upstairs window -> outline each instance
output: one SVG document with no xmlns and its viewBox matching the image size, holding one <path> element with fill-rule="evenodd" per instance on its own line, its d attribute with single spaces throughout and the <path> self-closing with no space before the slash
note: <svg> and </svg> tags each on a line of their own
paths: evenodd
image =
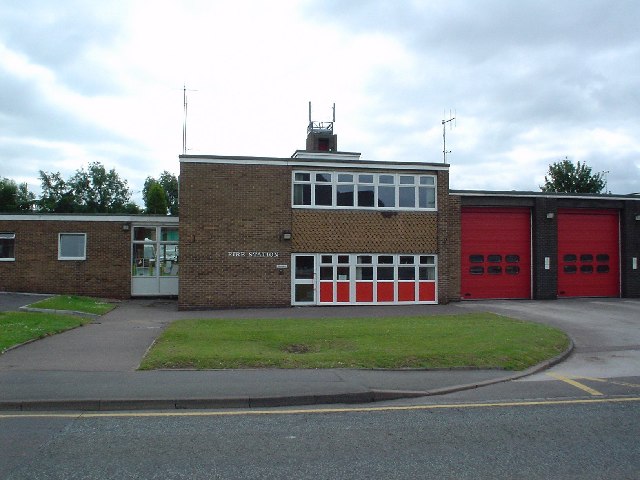
<svg viewBox="0 0 640 480">
<path fill-rule="evenodd" d="M 0 233 L 0 261 L 15 261 L 15 233 Z"/>
<path fill-rule="evenodd" d="M 293 171 L 293 196 L 292 203 L 294 207 L 374 209 L 389 210 L 436 210 L 436 175 L 376 173 Z"/>
</svg>

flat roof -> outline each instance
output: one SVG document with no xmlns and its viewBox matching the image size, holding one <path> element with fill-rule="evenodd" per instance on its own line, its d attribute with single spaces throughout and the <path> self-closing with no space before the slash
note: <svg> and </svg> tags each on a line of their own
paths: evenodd
<svg viewBox="0 0 640 480">
<path fill-rule="evenodd" d="M 135 224 L 168 224 L 170 225 L 179 223 L 179 217 L 175 216 L 147 215 L 99 214 L 60 214 L 50 213 L 44 214 L 26 213 L 20 214 L 0 214 L 0 221 L 5 220 L 18 221 L 73 221 L 96 222 L 125 222 Z"/>
<path fill-rule="evenodd" d="M 617 200 L 640 200 L 640 194 L 604 194 L 582 193 L 546 192 L 522 191 L 496 191 L 474 190 L 449 190 L 450 195 L 464 196 L 469 197 L 520 197 L 543 198 L 559 198 L 582 199 Z"/>
<path fill-rule="evenodd" d="M 357 154 L 349 152 L 308 152 L 303 155 L 296 155 L 290 158 L 241 156 L 197 155 L 187 154 L 179 155 L 180 163 L 236 164 L 243 165 L 261 165 L 328 168 L 347 168 L 402 170 L 449 170 L 449 164 L 441 163 L 413 162 L 396 162 L 353 159 Z"/>
</svg>

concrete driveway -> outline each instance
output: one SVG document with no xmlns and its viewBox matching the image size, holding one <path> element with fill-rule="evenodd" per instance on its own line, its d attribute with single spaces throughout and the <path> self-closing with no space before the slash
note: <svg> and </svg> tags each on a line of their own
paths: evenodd
<svg viewBox="0 0 640 480">
<path fill-rule="evenodd" d="M 575 350 L 567 360 L 547 371 L 571 378 L 586 377 L 609 378 L 640 376 L 640 299 L 562 299 L 547 301 L 496 301 L 464 302 L 459 305 L 461 309 L 481 311 L 490 311 L 510 317 L 536 321 L 555 326 L 568 333 L 575 342 Z M 537 374 L 525 379 L 531 381 L 550 380 L 547 374 Z"/>
</svg>

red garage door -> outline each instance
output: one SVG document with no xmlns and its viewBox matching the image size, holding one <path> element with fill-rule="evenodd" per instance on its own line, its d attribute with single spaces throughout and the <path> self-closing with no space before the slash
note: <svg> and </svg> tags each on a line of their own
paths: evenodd
<svg viewBox="0 0 640 480">
<path fill-rule="evenodd" d="M 463 299 L 512 298 L 531 298 L 531 236 L 530 210 L 526 208 L 507 208 L 463 207 L 461 219 L 462 242 L 461 277 L 461 295 Z"/>
<path fill-rule="evenodd" d="M 558 297 L 592 296 L 605 297 L 618 297 L 620 292 L 619 271 L 619 216 L 616 210 L 559 209 L 558 214 Z"/>
</svg>

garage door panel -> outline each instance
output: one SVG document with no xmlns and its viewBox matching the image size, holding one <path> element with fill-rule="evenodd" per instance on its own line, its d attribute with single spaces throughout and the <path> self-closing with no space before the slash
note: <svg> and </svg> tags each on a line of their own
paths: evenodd
<svg viewBox="0 0 640 480">
<path fill-rule="evenodd" d="M 531 298 L 531 235 L 530 210 L 526 208 L 500 208 L 466 207 L 462 209 L 462 233 L 461 286 L 463 299 L 512 298 Z"/>
<path fill-rule="evenodd" d="M 620 292 L 619 269 L 619 216 L 616 210 L 600 210 L 560 209 L 558 213 L 558 297 L 618 297 Z"/>
</svg>

